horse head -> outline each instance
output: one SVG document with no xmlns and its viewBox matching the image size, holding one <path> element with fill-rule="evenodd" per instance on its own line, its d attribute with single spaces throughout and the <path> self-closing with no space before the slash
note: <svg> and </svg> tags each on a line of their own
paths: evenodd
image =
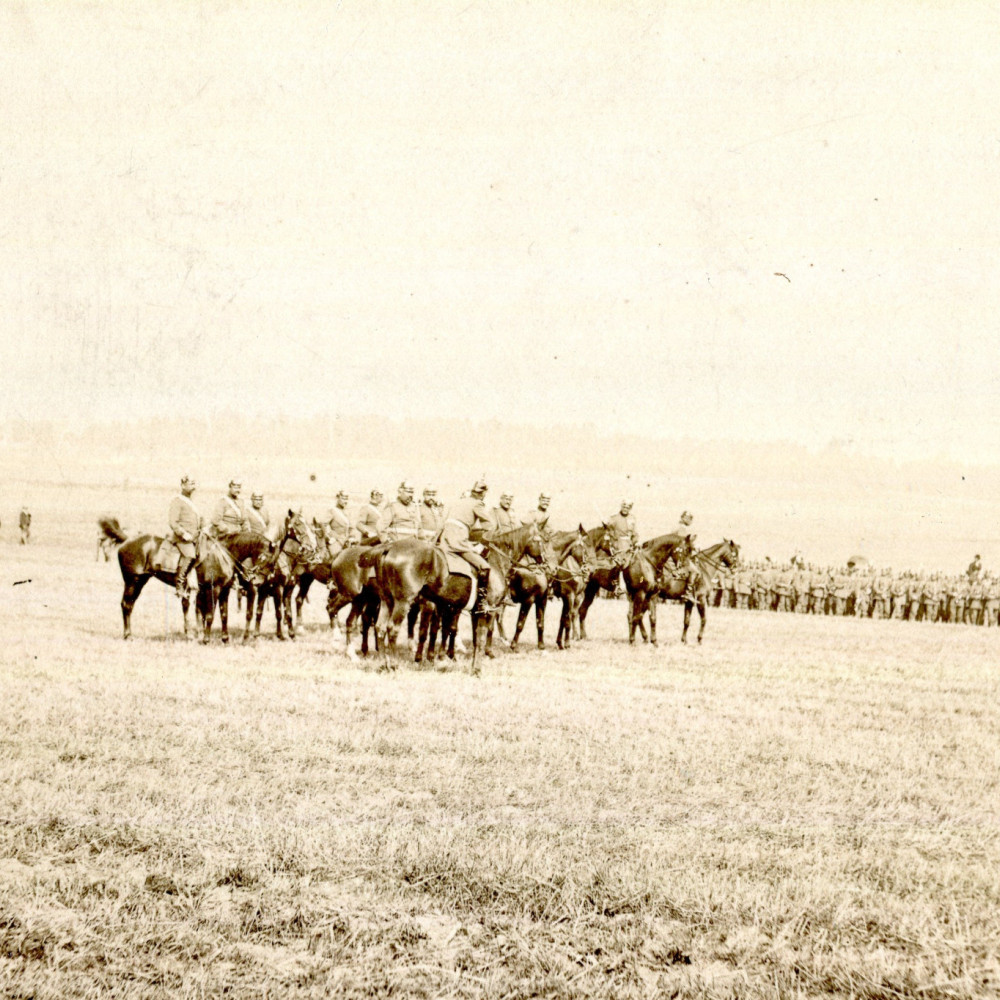
<svg viewBox="0 0 1000 1000">
<path fill-rule="evenodd" d="M 293 540 L 299 544 L 307 558 L 314 554 L 317 550 L 316 534 L 303 514 L 301 509 L 297 510 L 289 508 L 285 519 L 283 540 Z"/>
</svg>

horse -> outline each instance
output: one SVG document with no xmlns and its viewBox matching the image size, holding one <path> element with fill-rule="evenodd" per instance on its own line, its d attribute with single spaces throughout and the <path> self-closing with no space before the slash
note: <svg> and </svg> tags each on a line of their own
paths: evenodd
<svg viewBox="0 0 1000 1000">
<path fill-rule="evenodd" d="M 125 641 L 131 638 L 131 616 L 134 605 L 148 580 L 154 577 L 174 588 L 176 581 L 176 563 L 171 570 L 157 564 L 156 557 L 164 541 L 162 537 L 144 534 L 123 542 L 118 549 L 118 560 L 124 583 L 124 590 L 121 602 Z M 238 560 L 249 558 L 255 562 L 273 545 L 265 536 L 245 532 L 236 538 L 242 539 L 236 550 Z M 216 551 L 225 552 L 220 543 L 203 535 L 199 546 L 200 552 L 198 566 L 200 596 L 204 559 Z M 185 590 L 182 596 L 182 611 L 185 638 L 189 635 L 188 614 L 190 603 L 189 593 Z M 196 606 L 200 622 L 203 621 L 202 604 Z M 213 557 L 213 570 L 219 563 L 219 558 Z M 224 629 L 228 611 L 226 606 L 223 617 Z M 228 591 L 232 578 L 224 590 L 228 600 Z M 232 563 L 232 555 L 224 557 Z M 227 631 L 224 639 L 228 641 Z"/>
<path fill-rule="evenodd" d="M 243 642 L 249 641 L 251 619 L 254 615 L 255 600 L 257 604 L 253 637 L 258 639 L 265 604 L 269 598 L 273 600 L 276 618 L 276 633 L 279 640 L 284 640 L 283 622 L 291 640 L 296 635 L 292 609 L 293 592 L 304 565 L 308 565 L 316 549 L 316 539 L 311 527 L 300 511 L 289 510 L 284 523 L 281 543 L 259 568 L 256 576 L 260 581 L 259 586 L 251 579 L 239 588 L 247 597 L 246 621 Z"/>
<path fill-rule="evenodd" d="M 451 574 L 444 550 L 428 542 L 412 539 L 403 539 L 378 547 L 361 556 L 360 565 L 375 567 L 375 587 L 381 599 L 376 635 L 383 658 L 383 668 L 389 669 L 388 652 L 411 605 L 418 596 L 426 596 L 433 602 L 440 616 L 442 635 L 449 639 L 449 653 L 453 648 L 458 616 L 468 603 L 473 593 L 473 579 L 463 574 Z M 493 535 L 484 540 L 490 571 L 487 593 L 481 601 L 485 610 L 473 612 L 473 649 L 470 673 L 479 673 L 478 654 L 493 655 L 488 643 L 488 629 L 507 592 L 511 571 L 526 554 L 538 559 L 542 557 L 543 540 L 537 525 L 533 523 L 510 531 Z"/>
<path fill-rule="evenodd" d="M 739 562 L 739 546 L 733 541 L 725 539 L 723 541 L 705 549 L 695 552 L 690 556 L 697 570 L 696 579 L 694 586 L 694 600 L 685 595 L 685 580 L 675 577 L 661 577 L 657 597 L 662 600 L 684 601 L 684 616 L 681 642 L 686 644 L 692 609 L 695 605 L 701 618 L 696 641 L 701 644 L 706 624 L 707 596 L 714 577 L 723 566 L 731 569 Z"/>
<path fill-rule="evenodd" d="M 596 560 L 596 552 L 585 530 L 581 524 L 577 532 L 557 532 L 550 540 L 556 553 L 556 568 L 550 575 L 550 589 L 553 596 L 562 601 L 562 609 L 556 642 L 560 650 L 569 648 L 574 631 L 579 639 L 578 616 L 583 595 L 591 574 L 591 568 Z"/>
<path fill-rule="evenodd" d="M 353 545 L 343 549 L 334 556 L 328 567 L 328 590 L 327 611 L 331 628 L 336 628 L 337 616 L 342 609 L 350 605 L 351 609 L 345 626 L 347 655 L 354 656 L 351 644 L 351 629 L 360 616 L 361 621 L 361 654 L 367 655 L 369 648 L 369 633 L 374 624 L 378 614 L 380 599 L 372 584 L 374 573 L 371 567 L 360 565 L 361 558 L 373 552 L 371 546 Z"/>
<path fill-rule="evenodd" d="M 628 620 L 630 645 L 635 643 L 635 634 L 637 627 L 644 642 L 650 641 L 653 646 L 657 646 L 656 631 L 656 602 L 662 570 L 671 557 L 678 561 L 691 553 L 691 536 L 668 534 L 646 541 L 634 552 L 622 572 L 629 603 Z M 648 613 L 650 622 L 650 634 L 648 638 L 642 618 Z"/>
<path fill-rule="evenodd" d="M 111 553 L 127 540 L 127 535 L 117 518 L 107 515 L 98 518 L 97 544 L 95 561 L 99 561 L 103 552 L 105 563 L 110 560 Z"/>
<path fill-rule="evenodd" d="M 605 523 L 587 531 L 587 538 L 595 553 L 596 557 L 585 585 L 577 616 L 581 641 L 586 639 L 585 623 L 587 614 L 592 603 L 601 590 L 614 594 L 617 588 L 621 572 L 631 559 L 631 552 L 627 547 L 622 545 L 618 534 Z"/>
</svg>

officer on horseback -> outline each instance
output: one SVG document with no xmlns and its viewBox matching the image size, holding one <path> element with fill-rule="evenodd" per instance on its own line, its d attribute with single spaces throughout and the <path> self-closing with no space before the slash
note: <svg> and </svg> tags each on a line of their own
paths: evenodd
<svg viewBox="0 0 1000 1000">
<path fill-rule="evenodd" d="M 521 526 L 520 520 L 512 513 L 511 508 L 513 497 L 508 491 L 500 495 L 499 504 L 490 511 L 491 525 L 490 532 L 500 533 L 511 531 Z"/>
<path fill-rule="evenodd" d="M 608 519 L 607 526 L 615 535 L 621 547 L 631 549 L 638 547 L 639 542 L 635 517 L 631 513 L 633 505 L 632 500 L 622 499 L 619 512 Z"/>
<path fill-rule="evenodd" d="M 180 553 L 179 561 L 175 577 L 175 588 L 177 596 L 183 599 L 187 591 L 187 577 L 196 560 L 196 543 L 201 526 L 201 517 L 191 498 L 196 486 L 195 480 L 185 475 L 181 480 L 179 494 L 172 499 L 168 513 L 168 521 L 171 534 L 171 540 Z"/>
<path fill-rule="evenodd" d="M 336 495 L 334 507 L 329 510 L 329 517 L 323 529 L 325 540 L 331 556 L 336 554 L 348 545 L 352 537 L 352 524 L 345 510 L 349 499 L 348 495 L 344 490 L 340 490 Z"/>
<path fill-rule="evenodd" d="M 247 519 L 243 503 L 239 498 L 242 487 L 241 481 L 234 479 L 229 482 L 227 494 L 220 499 L 215 508 L 211 523 L 211 530 L 215 537 L 224 543 L 232 539 L 247 527 Z"/>
<path fill-rule="evenodd" d="M 437 502 L 437 490 L 431 487 L 426 487 L 423 492 L 423 498 L 420 507 L 420 526 L 418 535 L 419 539 L 428 540 L 436 538 L 441 529 L 443 522 L 440 506 Z"/>
<path fill-rule="evenodd" d="M 537 524 L 540 530 L 545 528 L 549 517 L 549 507 L 551 499 L 549 495 L 543 492 L 539 495 L 537 507 L 524 519 L 524 523 L 533 523 Z"/>
<path fill-rule="evenodd" d="M 477 480 L 468 497 L 460 498 L 448 511 L 442 531 L 442 541 L 446 549 L 460 556 L 475 570 L 477 585 L 477 596 L 473 614 L 485 612 L 490 572 L 489 563 L 473 546 L 473 535 L 478 540 L 484 531 L 488 530 L 491 522 L 487 512 L 484 500 L 488 487 L 484 480 Z"/>
<path fill-rule="evenodd" d="M 685 509 L 680 515 L 678 525 L 673 533 L 688 541 L 684 549 L 684 554 L 679 556 L 675 553 L 674 559 L 676 576 L 683 580 L 684 588 L 680 599 L 693 601 L 696 599 L 695 590 L 697 578 L 697 568 L 693 560 L 695 535 L 691 530 L 693 515 Z"/>
<path fill-rule="evenodd" d="M 384 494 L 377 488 L 371 489 L 369 502 L 363 506 L 358 516 L 355 527 L 362 544 L 377 544 L 380 539 L 380 530 L 382 518 L 381 504 Z"/>
<path fill-rule="evenodd" d="M 398 488 L 397 499 L 389 505 L 382 520 L 379 533 L 380 537 L 384 536 L 389 542 L 404 538 L 415 538 L 419 535 L 421 522 L 419 508 L 413 503 L 414 487 L 405 479 Z"/>
<path fill-rule="evenodd" d="M 270 516 L 263 504 L 264 499 L 262 494 L 258 492 L 251 495 L 251 506 L 246 512 L 246 525 L 249 530 L 266 535 L 270 526 Z"/>
</svg>

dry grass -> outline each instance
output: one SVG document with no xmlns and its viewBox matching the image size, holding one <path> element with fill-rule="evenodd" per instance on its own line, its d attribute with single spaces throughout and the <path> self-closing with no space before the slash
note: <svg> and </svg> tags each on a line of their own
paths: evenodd
<svg viewBox="0 0 1000 1000">
<path fill-rule="evenodd" d="M 969 628 L 713 612 L 702 650 L 679 647 L 679 609 L 661 609 L 661 649 L 627 647 L 622 604 L 596 605 L 593 640 L 566 654 L 524 654 L 487 664 L 483 678 L 406 667 L 388 676 L 348 662 L 332 645 L 314 600 L 308 630 L 297 643 L 205 648 L 178 640 L 178 611 L 168 589 L 154 582 L 136 607 L 134 644 L 121 643 L 117 567 L 93 563 L 87 532 L 62 568 L 54 545 L 1 546 L 4 648 L 0 655 L 5 711 L 0 747 L 0 994 L 9 998 L 314 997 L 327 996 L 592 997 L 994 997 L 1000 989 L 1000 828 L 997 633 Z"/>
</svg>

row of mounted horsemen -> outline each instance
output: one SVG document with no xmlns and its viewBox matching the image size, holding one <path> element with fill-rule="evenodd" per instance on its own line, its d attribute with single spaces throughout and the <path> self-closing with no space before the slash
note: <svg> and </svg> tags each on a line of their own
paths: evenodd
<svg viewBox="0 0 1000 1000">
<path fill-rule="evenodd" d="M 216 507 L 207 531 L 192 498 L 196 483 L 186 476 L 169 510 L 170 534 L 165 538 L 149 535 L 128 538 L 114 517 L 99 519 L 100 536 L 116 546 L 124 583 L 122 606 L 125 639 L 131 638 L 131 611 L 146 582 L 154 577 L 177 587 L 188 634 L 189 576 L 193 570 L 197 580 L 195 607 L 203 642 L 207 642 L 218 607 L 224 643 L 228 641 L 228 597 L 234 585 L 247 599 L 244 640 L 248 639 L 256 605 L 256 635 L 266 599 L 274 600 L 279 638 L 284 624 L 291 636 L 313 582 L 327 586 L 329 623 L 348 605 L 348 650 L 352 626 L 361 624 L 362 652 L 368 653 L 368 632 L 373 626 L 384 665 L 405 619 L 411 640 L 419 622 L 416 659 L 433 658 L 438 644 L 453 659 L 461 611 L 470 609 L 473 623 L 472 670 L 477 670 L 479 653 L 491 656 L 494 625 L 503 637 L 502 611 L 511 603 L 520 609 L 509 647 L 516 651 L 530 608 L 535 608 L 538 646 L 544 647 L 544 613 L 549 595 L 562 602 L 557 641 L 560 650 L 576 638 L 586 639 L 586 613 L 600 590 L 613 593 L 622 581 L 628 598 L 629 639 L 656 642 L 656 602 L 664 599 L 684 602 L 682 641 L 686 641 L 693 608 L 700 612 L 699 643 L 703 637 L 710 584 L 720 570 L 738 565 L 739 546 L 728 540 L 698 551 L 686 511 L 676 531 L 639 543 L 629 502 L 624 500 L 617 516 L 591 529 L 553 530 L 548 525 L 548 496 L 540 496 L 539 509 L 522 524 L 504 524 L 500 512 L 509 510 L 509 494 L 491 514 L 485 506 L 486 483 L 480 480 L 445 512 L 430 489 L 416 505 L 411 484 L 401 483 L 397 501 L 381 510 L 374 490 L 370 507 L 353 525 L 345 514 L 347 495 L 341 492 L 328 522 L 308 521 L 300 510 L 290 509 L 272 531 L 259 493 L 247 509 L 240 500 L 241 484 L 234 480 Z"/>
</svg>

